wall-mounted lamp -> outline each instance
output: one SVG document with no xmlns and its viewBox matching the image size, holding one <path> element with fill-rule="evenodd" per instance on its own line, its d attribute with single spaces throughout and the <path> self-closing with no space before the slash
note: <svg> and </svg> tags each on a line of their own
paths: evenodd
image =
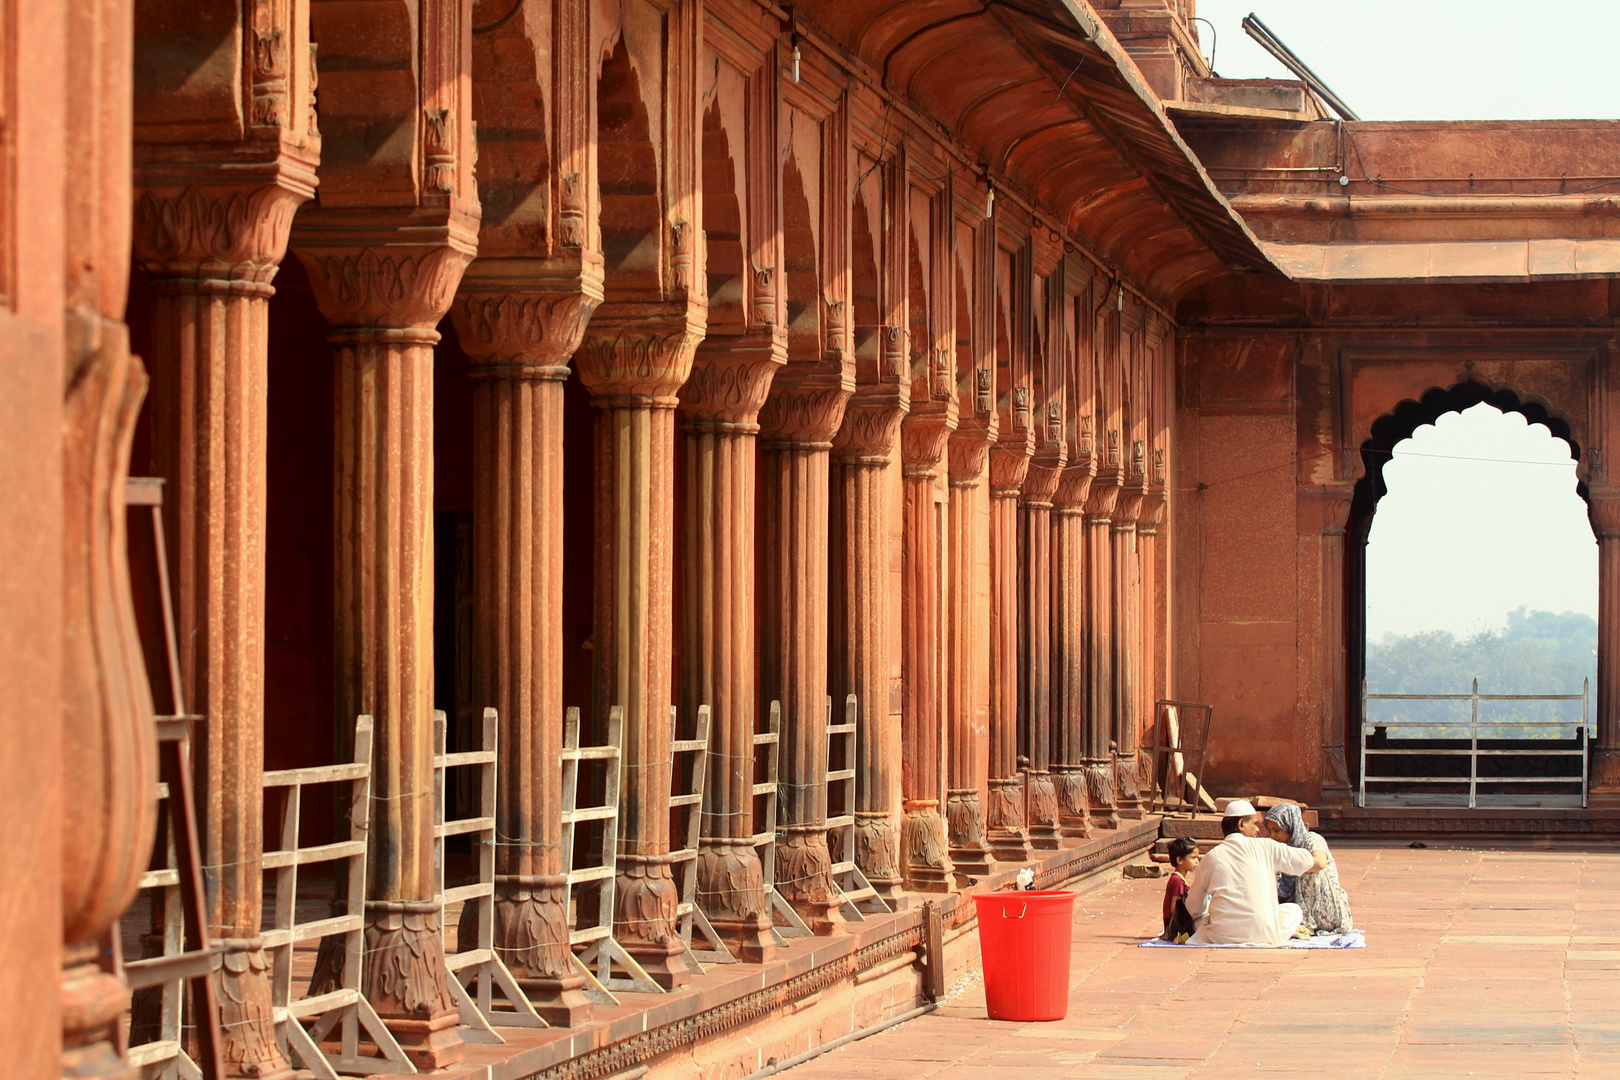
<svg viewBox="0 0 1620 1080">
<path fill-rule="evenodd" d="M 984 213 L 986 218 L 990 218 L 993 214 L 995 198 L 995 191 L 993 183 L 987 183 L 987 194 Z"/>
<path fill-rule="evenodd" d="M 802 36 L 795 31 L 791 36 L 792 49 L 791 53 L 792 71 L 792 79 L 796 84 L 800 82 L 801 52 L 799 45 Z"/>
</svg>

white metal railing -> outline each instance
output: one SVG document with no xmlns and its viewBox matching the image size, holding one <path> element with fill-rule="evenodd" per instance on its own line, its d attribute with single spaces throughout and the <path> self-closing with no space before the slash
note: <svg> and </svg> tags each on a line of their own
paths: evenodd
<svg viewBox="0 0 1620 1080">
<path fill-rule="evenodd" d="M 1367 784 L 1438 785 L 1468 784 L 1468 808 L 1476 808 L 1480 786 L 1524 784 L 1579 784 L 1581 807 L 1587 806 L 1590 733 L 1590 680 L 1585 680 L 1580 694 L 1512 695 L 1480 694 L 1476 677 L 1468 694 L 1372 694 L 1362 685 L 1361 762 L 1357 806 L 1366 806 Z M 1470 703 L 1467 739 L 1431 735 L 1433 741 L 1467 742 L 1467 747 L 1396 747 L 1368 745 L 1379 730 L 1455 728 L 1465 725 L 1425 719 L 1392 718 L 1373 722 L 1367 715 L 1368 701 L 1465 701 Z M 1526 702 L 1530 701 L 1581 701 L 1582 711 L 1580 722 L 1567 719 L 1541 720 L 1480 720 L 1480 702 Z M 1409 757 L 1468 757 L 1468 776 L 1401 776 L 1368 774 L 1368 760 L 1398 755 Z M 1555 728 L 1575 727 L 1574 746 L 1551 748 L 1481 746 L 1481 729 L 1499 729 L 1508 727 Z M 1514 757 L 1579 758 L 1579 776 L 1480 776 L 1479 761 Z M 1487 741 L 1525 741 L 1514 737 L 1486 734 Z"/>
</svg>

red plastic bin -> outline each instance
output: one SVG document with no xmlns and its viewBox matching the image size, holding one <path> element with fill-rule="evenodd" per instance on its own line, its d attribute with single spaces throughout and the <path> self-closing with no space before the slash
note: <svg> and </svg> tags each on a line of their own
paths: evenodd
<svg viewBox="0 0 1620 1080">
<path fill-rule="evenodd" d="M 1062 890 L 1035 890 L 975 894 L 987 1011 L 991 1020 L 1044 1021 L 1064 1019 L 1068 1008 L 1074 892 Z"/>
</svg>

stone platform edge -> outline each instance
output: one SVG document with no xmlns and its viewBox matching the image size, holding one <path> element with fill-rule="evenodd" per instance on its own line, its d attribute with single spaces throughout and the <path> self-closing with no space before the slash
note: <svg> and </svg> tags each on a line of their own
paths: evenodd
<svg viewBox="0 0 1620 1080">
<path fill-rule="evenodd" d="M 1321 807 L 1319 831 L 1326 837 L 1378 839 L 1412 838 L 1497 839 L 1620 839 L 1620 808 L 1491 808 L 1397 807 Z"/>
<path fill-rule="evenodd" d="M 1118 830 L 1097 830 L 1094 836 L 1022 864 L 1002 863 L 966 891 L 946 894 L 908 893 L 904 909 L 851 925 L 847 934 L 824 938 L 792 939 L 769 964 L 711 965 L 686 988 L 666 995 L 619 993 L 621 1006 L 596 1006 L 593 1021 L 574 1029 L 497 1029 L 506 1045 L 467 1044 L 465 1061 L 433 1075 L 452 1080 L 597 1080 L 655 1065 L 661 1057 L 705 1042 L 745 1032 L 750 1026 L 837 987 L 855 988 L 864 974 L 892 964 L 913 982 L 908 1009 L 925 1001 L 919 967 L 925 903 L 936 904 L 945 930 L 958 930 L 950 944 L 954 953 L 965 935 L 972 937 L 975 914 L 972 893 L 997 891 L 1011 885 L 1019 869 L 1034 867 L 1038 888 L 1053 888 L 1104 871 L 1151 848 L 1159 834 L 1159 817 L 1153 814 L 1143 819 L 1122 821 Z M 848 1032 L 820 1028 L 820 1042 L 829 1042 Z M 911 965 L 894 963 L 910 953 Z"/>
</svg>

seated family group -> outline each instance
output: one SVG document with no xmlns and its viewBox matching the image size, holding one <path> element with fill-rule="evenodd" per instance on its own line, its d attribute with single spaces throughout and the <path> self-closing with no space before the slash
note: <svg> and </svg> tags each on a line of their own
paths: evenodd
<svg viewBox="0 0 1620 1080">
<path fill-rule="evenodd" d="M 1165 893 L 1165 939 L 1187 944 L 1281 946 L 1294 937 L 1349 933 L 1353 928 L 1348 897 L 1339 880 L 1336 865 L 1322 836 L 1307 829 L 1299 806 L 1279 803 L 1262 816 L 1248 801 L 1235 800 L 1226 806 L 1222 823 L 1224 839 L 1201 859 L 1196 841 L 1180 837 L 1171 844 L 1169 854 L 1173 870 Z"/>
</svg>

